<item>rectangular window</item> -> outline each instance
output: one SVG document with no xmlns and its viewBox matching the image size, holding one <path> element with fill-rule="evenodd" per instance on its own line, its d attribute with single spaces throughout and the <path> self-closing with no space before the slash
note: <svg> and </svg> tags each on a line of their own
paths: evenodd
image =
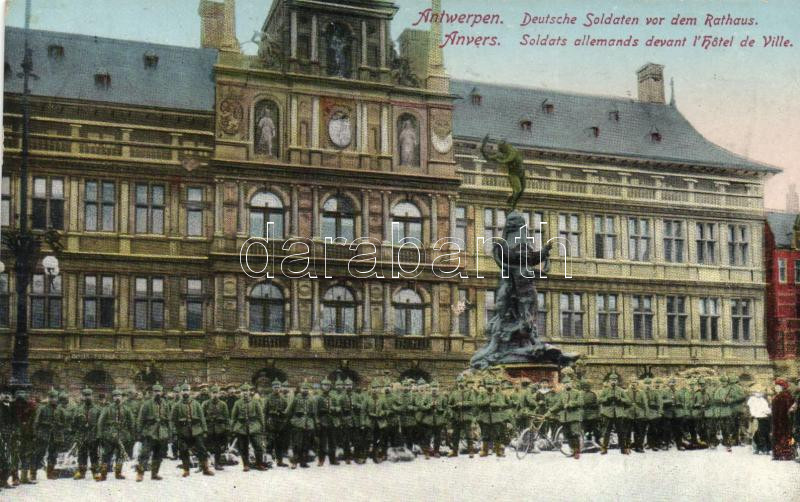
<svg viewBox="0 0 800 502">
<path fill-rule="evenodd" d="M 9 327 L 10 323 L 10 301 L 9 278 L 8 273 L 0 273 L 0 327 Z"/>
<path fill-rule="evenodd" d="M 581 338 L 583 335 L 583 316 L 582 293 L 560 293 L 560 326 L 561 336 L 567 338 Z"/>
<path fill-rule="evenodd" d="M 716 264 L 716 259 L 717 237 L 716 223 L 696 223 L 697 264 Z"/>
<path fill-rule="evenodd" d="M 187 279 L 186 302 L 186 329 L 190 331 L 198 331 L 203 329 L 203 284 L 201 279 Z"/>
<path fill-rule="evenodd" d="M 686 328 L 688 315 L 686 311 L 686 298 L 682 296 L 667 296 L 667 339 L 678 339 L 682 340 L 686 339 Z"/>
<path fill-rule="evenodd" d="M 113 276 L 89 275 L 85 275 L 84 281 L 83 320 L 84 327 L 88 329 L 101 328 L 114 328 L 115 294 Z"/>
<path fill-rule="evenodd" d="M 84 197 L 85 201 L 84 226 L 86 231 L 114 231 L 115 227 L 114 222 L 115 199 L 115 183 L 107 181 L 87 181 L 85 184 L 85 190 Z"/>
<path fill-rule="evenodd" d="M 580 238 L 579 214 L 561 213 L 558 216 L 559 237 L 562 239 L 562 243 L 567 247 L 568 256 L 576 257 L 580 256 L 579 242 Z M 564 248 L 559 246 L 559 256 L 564 256 Z"/>
<path fill-rule="evenodd" d="M 787 263 L 785 259 L 778 259 L 778 278 L 780 283 L 787 283 Z"/>
<path fill-rule="evenodd" d="M 677 263 L 683 263 L 685 254 L 685 237 L 683 220 L 664 220 L 663 225 L 664 236 L 663 240 L 664 244 L 664 258 L 666 262 Z"/>
<path fill-rule="evenodd" d="M 546 234 L 544 226 L 544 213 L 536 211 L 527 211 L 522 212 L 525 222 L 528 227 L 528 234 L 533 240 L 533 244 L 534 248 L 539 249 L 541 248 L 546 240 Z"/>
<path fill-rule="evenodd" d="M 616 245 L 615 218 L 611 216 L 595 215 L 594 220 L 595 252 L 595 258 L 606 259 L 611 259 L 615 258 L 616 249 Z"/>
<path fill-rule="evenodd" d="M 539 336 L 544 337 L 548 337 L 547 328 L 547 318 L 548 312 L 546 298 L 546 294 L 543 292 L 537 292 L 536 321 L 537 331 Z"/>
<path fill-rule="evenodd" d="M 706 297 L 699 299 L 700 315 L 700 340 L 706 340 L 715 341 L 719 340 L 718 330 L 719 324 L 719 299 Z"/>
<path fill-rule="evenodd" d="M 485 313 L 484 322 L 488 323 L 491 320 L 495 313 L 495 290 L 486 290 L 485 293 Z"/>
<path fill-rule="evenodd" d="M 653 315 L 652 296 L 635 295 L 632 297 L 633 317 L 633 333 L 635 339 L 646 339 L 648 340 L 653 338 Z"/>
<path fill-rule="evenodd" d="M 732 339 L 735 341 L 749 341 L 751 337 L 752 304 L 751 300 L 745 299 L 733 299 L 731 311 L 732 317 Z"/>
<path fill-rule="evenodd" d="M 62 323 L 62 300 L 61 275 L 49 277 L 44 274 L 33 274 L 30 286 L 30 324 L 31 328 L 60 328 Z"/>
<path fill-rule="evenodd" d="M 137 277 L 135 280 L 134 303 L 134 325 L 135 329 L 144 330 L 155 330 L 164 328 L 164 278 L 155 278 Z"/>
<path fill-rule="evenodd" d="M 796 283 L 800 283 L 800 260 L 795 260 L 794 265 L 795 284 Z"/>
<path fill-rule="evenodd" d="M 6 226 L 10 224 L 11 220 L 11 181 L 9 176 L 2 176 L 2 182 L 0 191 L 1 195 L 0 206 L 0 225 Z"/>
<path fill-rule="evenodd" d="M 40 229 L 42 230 L 50 228 L 59 230 L 63 229 L 64 219 L 64 204 L 63 179 L 59 178 L 53 178 L 35 177 L 33 180 L 33 193 L 31 225 L 33 229 Z"/>
<path fill-rule="evenodd" d="M 501 209 L 485 208 L 484 213 L 484 236 L 486 241 L 488 242 L 495 237 L 501 238 L 503 234 L 503 229 L 505 225 L 506 211 Z"/>
<path fill-rule="evenodd" d="M 729 265 L 734 266 L 746 266 L 749 262 L 749 227 L 746 225 L 738 225 L 730 224 L 728 227 L 728 243 Z"/>
<path fill-rule="evenodd" d="M 187 235 L 192 236 L 203 236 L 203 189 L 199 187 L 189 187 L 187 190 L 186 215 L 187 219 L 186 225 L 187 229 Z"/>
<path fill-rule="evenodd" d="M 467 245 L 467 224 L 466 207 L 462 206 L 458 206 L 455 208 L 456 230 L 456 234 L 454 237 L 459 240 L 459 246 L 466 251 Z"/>
<path fill-rule="evenodd" d="M 137 184 L 135 198 L 135 227 L 137 233 L 164 234 L 164 185 L 159 185 Z"/>
<path fill-rule="evenodd" d="M 459 334 L 467 337 L 470 333 L 468 293 L 467 289 L 458 289 L 458 297 L 459 307 L 464 309 L 458 314 L 458 324 Z"/>
<path fill-rule="evenodd" d="M 636 218 L 628 218 L 629 244 L 629 259 L 635 261 L 650 261 L 650 245 L 651 239 L 650 222 L 648 219 Z"/>
<path fill-rule="evenodd" d="M 597 306 L 597 314 L 598 338 L 618 338 L 618 322 L 619 318 L 618 299 L 616 294 L 598 294 L 596 298 Z"/>
</svg>

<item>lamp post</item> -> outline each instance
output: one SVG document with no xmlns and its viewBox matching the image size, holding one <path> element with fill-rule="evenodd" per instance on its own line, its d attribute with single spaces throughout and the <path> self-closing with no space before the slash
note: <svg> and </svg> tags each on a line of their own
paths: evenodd
<svg viewBox="0 0 800 502">
<path fill-rule="evenodd" d="M 31 386 L 28 375 L 29 357 L 28 318 L 27 292 L 30 281 L 39 259 L 43 243 L 47 243 L 52 250 L 57 253 L 62 249 L 59 233 L 53 229 L 34 234 L 28 227 L 27 209 L 29 140 L 30 126 L 29 80 L 38 78 L 33 73 L 32 55 L 28 40 L 31 0 L 26 0 L 24 40 L 24 51 L 21 76 L 23 80 L 22 107 L 22 138 L 20 168 L 20 188 L 19 192 L 20 208 L 17 228 L 7 229 L 2 235 L 2 241 L 6 248 L 14 258 L 13 268 L 15 273 L 16 307 L 16 325 L 11 364 L 12 372 L 10 382 L 11 388 L 27 388 Z M 44 258 L 42 265 L 50 281 L 60 272 L 57 258 L 51 255 Z"/>
</svg>

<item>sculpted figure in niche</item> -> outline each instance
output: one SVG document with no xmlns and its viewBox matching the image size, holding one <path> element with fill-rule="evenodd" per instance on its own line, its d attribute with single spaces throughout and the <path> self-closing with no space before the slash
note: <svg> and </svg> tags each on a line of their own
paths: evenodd
<svg viewBox="0 0 800 502">
<path fill-rule="evenodd" d="M 256 153 L 268 155 L 270 157 L 278 157 L 278 127 L 277 108 L 273 103 L 266 101 L 258 104 L 256 112 L 255 143 Z"/>
<path fill-rule="evenodd" d="M 406 115 L 401 118 L 401 122 L 400 131 L 398 136 L 399 152 L 399 163 L 403 166 L 419 166 L 419 137 L 417 131 L 416 122 L 413 117 Z"/>
</svg>

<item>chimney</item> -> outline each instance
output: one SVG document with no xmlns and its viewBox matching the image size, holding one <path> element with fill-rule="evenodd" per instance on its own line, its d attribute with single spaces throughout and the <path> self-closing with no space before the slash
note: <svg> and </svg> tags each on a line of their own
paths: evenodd
<svg viewBox="0 0 800 502">
<path fill-rule="evenodd" d="M 221 3 L 213 0 L 200 0 L 198 12 L 201 18 L 201 46 L 205 48 L 215 48 L 222 51 L 239 52 L 239 45 L 235 35 L 235 0 L 225 0 Z"/>
<path fill-rule="evenodd" d="M 800 199 L 799 201 L 796 185 L 795 183 L 790 183 L 787 190 L 786 197 L 786 211 L 794 213 L 800 212 Z"/>
<path fill-rule="evenodd" d="M 665 104 L 665 92 L 663 74 L 664 65 L 652 63 L 647 63 L 637 71 L 638 83 L 638 100 L 642 102 L 656 103 Z"/>
</svg>

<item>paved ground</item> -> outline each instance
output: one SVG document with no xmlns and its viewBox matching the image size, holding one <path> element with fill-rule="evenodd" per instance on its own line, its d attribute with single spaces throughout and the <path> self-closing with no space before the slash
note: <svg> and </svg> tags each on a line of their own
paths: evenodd
<svg viewBox="0 0 800 502">
<path fill-rule="evenodd" d="M 531 456 L 519 461 L 510 450 L 507 458 L 418 459 L 412 462 L 372 464 L 290 470 L 281 468 L 263 472 L 242 473 L 238 466 L 228 468 L 211 479 L 194 473 L 187 480 L 179 477 L 180 472 L 171 461 L 163 466 L 164 481 L 135 483 L 127 466 L 128 480 L 104 482 L 63 480 L 41 481 L 35 486 L 20 487 L 12 491 L 0 492 L 0 499 L 37 502 L 58 501 L 193 501 L 209 500 L 238 502 L 274 500 L 287 501 L 464 501 L 547 500 L 579 501 L 583 500 L 666 501 L 800 501 L 800 464 L 793 462 L 777 462 L 764 455 L 754 456 L 749 448 L 741 447 L 728 454 L 724 451 L 652 452 L 622 456 L 615 450 L 605 456 L 586 454 L 578 462 L 553 451 Z"/>
</svg>

